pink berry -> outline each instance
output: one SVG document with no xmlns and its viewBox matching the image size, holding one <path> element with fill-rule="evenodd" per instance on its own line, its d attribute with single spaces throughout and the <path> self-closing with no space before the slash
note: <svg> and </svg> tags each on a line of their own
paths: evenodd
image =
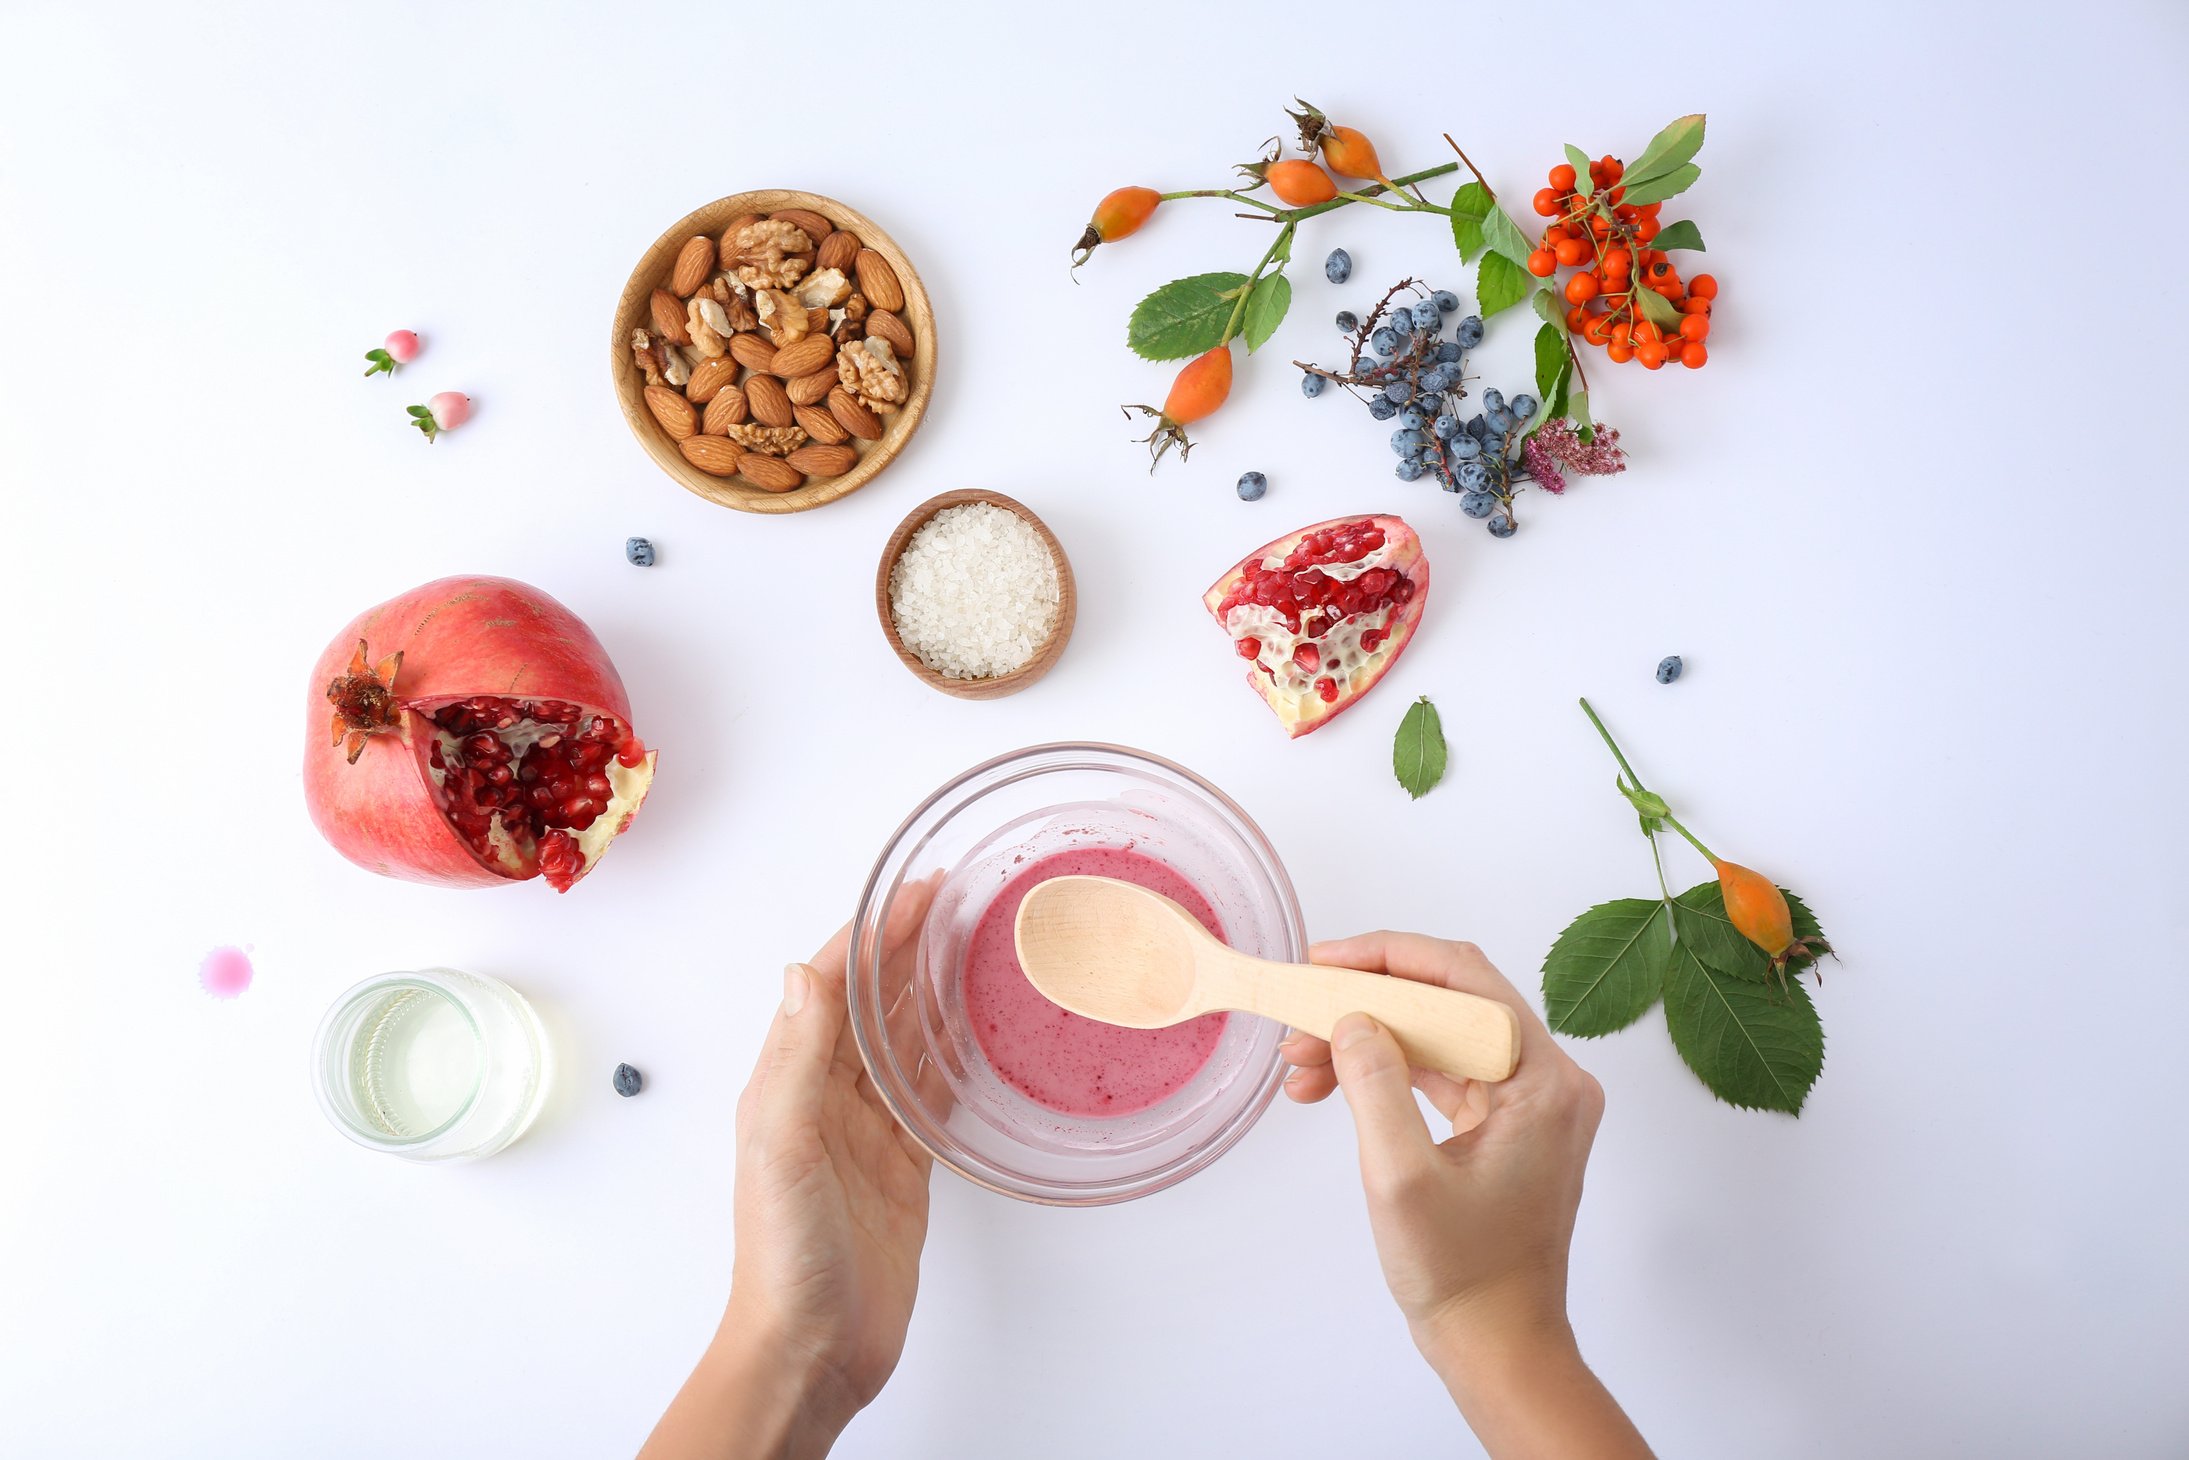
<svg viewBox="0 0 2189 1460">
<path fill-rule="evenodd" d="M 399 364 L 409 364 L 417 355 L 420 347 L 418 337 L 415 332 L 408 330 L 397 330 L 387 335 L 383 348 Z"/>
<path fill-rule="evenodd" d="M 473 404 L 468 396 L 456 391 L 449 391 L 435 394 L 427 404 L 437 428 L 444 431 L 454 429 L 470 418 Z"/>
</svg>

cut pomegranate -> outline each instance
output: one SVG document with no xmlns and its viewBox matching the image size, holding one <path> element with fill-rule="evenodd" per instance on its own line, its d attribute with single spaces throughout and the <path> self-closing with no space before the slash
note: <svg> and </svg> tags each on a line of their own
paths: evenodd
<svg viewBox="0 0 2189 1460">
<path fill-rule="evenodd" d="M 1416 533 L 1396 516 L 1363 516 L 1320 523 L 1263 546 L 1218 580 L 1203 597 L 1205 605 L 1233 639 L 1236 653 L 1250 661 L 1247 677 L 1293 738 L 1312 732 L 1357 701 L 1379 681 L 1411 640 L 1425 606 L 1430 570 Z"/>
<path fill-rule="evenodd" d="M 539 876 L 561 892 L 587 873 L 632 819 L 650 786 L 657 758 L 637 739 L 621 680 L 591 631 L 561 604 L 527 585 L 497 578 L 454 578 L 433 582 L 363 614 L 338 635 L 315 666 L 310 687 L 305 778 L 306 805 L 321 834 L 348 859 L 384 875 L 444 885 L 484 886 Z"/>
</svg>

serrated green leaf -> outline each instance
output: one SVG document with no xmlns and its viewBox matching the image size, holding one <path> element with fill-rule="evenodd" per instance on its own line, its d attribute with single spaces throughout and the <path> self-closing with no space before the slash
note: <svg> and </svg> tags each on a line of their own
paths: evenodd
<svg viewBox="0 0 2189 1460">
<path fill-rule="evenodd" d="M 1699 165 L 1687 163 L 1661 175 L 1637 184 L 1621 182 L 1625 190 L 1623 200 L 1625 205 L 1637 207 L 1666 200 L 1684 191 L 1700 177 Z"/>
<path fill-rule="evenodd" d="M 1546 957 L 1543 968 L 1543 992 L 1547 1023 L 1556 1032 L 1592 1038 L 1614 1032 L 1636 1021 L 1660 996 L 1673 947 L 1666 905 L 1660 900 L 1622 899 L 1589 909 L 1564 930 Z"/>
<path fill-rule="evenodd" d="M 1429 699 L 1425 695 L 1410 706 L 1403 717 L 1394 741 L 1393 764 L 1396 780 L 1417 801 L 1440 781 L 1447 766 L 1448 750 L 1438 713 Z"/>
<path fill-rule="evenodd" d="M 1257 282 L 1248 298 L 1241 328 L 1250 354 L 1270 338 L 1288 310 L 1292 293 L 1290 282 L 1282 273 L 1266 275 Z"/>
<path fill-rule="evenodd" d="M 1813 913 L 1799 897 L 1788 889 L 1780 888 L 1781 893 L 1787 900 L 1792 920 L 1792 929 L 1796 939 L 1807 941 L 1822 941 L 1825 937 Z"/>
<path fill-rule="evenodd" d="M 1128 346 L 1140 357 L 1155 361 L 1179 359 L 1200 355 L 1219 344 L 1240 289 L 1248 283 L 1246 275 L 1225 272 L 1199 275 L 1175 280 L 1150 293 L 1133 309 L 1128 330 Z"/>
<path fill-rule="evenodd" d="M 1546 324 L 1564 330 L 1563 317 L 1564 311 L 1553 289 L 1547 286 L 1537 287 L 1531 302 L 1535 312 Z"/>
<path fill-rule="evenodd" d="M 1797 1115 L 1822 1069 L 1824 1040 L 1819 1018 L 1805 988 L 1797 982 L 1784 987 L 1749 984 L 1724 975 L 1694 958 L 1684 941 L 1675 947 L 1666 971 L 1663 993 L 1668 1031 L 1683 1060 L 1718 1098 L 1739 1108 L 1775 1110 Z"/>
<path fill-rule="evenodd" d="M 1524 268 L 1501 253 L 1490 251 L 1483 254 L 1478 267 L 1476 290 L 1479 315 L 1485 320 L 1520 302 L 1532 288 L 1533 279 Z"/>
<path fill-rule="evenodd" d="M 1568 162 L 1575 169 L 1576 177 L 1575 189 L 1584 197 L 1593 196 L 1594 186 L 1590 171 L 1590 159 L 1582 150 L 1570 143 L 1564 145 L 1564 152 Z"/>
<path fill-rule="evenodd" d="M 1621 181 L 1628 189 L 1626 201 L 1633 202 L 1632 189 L 1634 184 L 1669 172 L 1688 162 L 1696 155 L 1704 141 L 1706 119 L 1704 114 L 1691 114 L 1677 119 L 1661 130 L 1623 172 Z"/>
<path fill-rule="evenodd" d="M 1662 228 L 1649 246 L 1662 250 L 1684 249 L 1694 251 L 1706 251 L 1703 240 L 1696 225 L 1690 220 L 1682 219 Z"/>
<path fill-rule="evenodd" d="M 1680 311 L 1666 298 L 1651 288 L 1637 286 L 1632 293 L 1639 303 L 1644 317 L 1669 333 L 1677 330 L 1681 319 Z"/>
<path fill-rule="evenodd" d="M 1714 880 L 1696 885 L 1674 898 L 1673 922 L 1682 946 L 1689 947 L 1698 959 L 1713 970 L 1747 982 L 1763 982 L 1769 975 L 1769 957 L 1735 928 L 1726 915 L 1721 885 Z"/>
<path fill-rule="evenodd" d="M 1456 191 L 1450 205 L 1454 242 L 1464 262 L 1471 262 L 1484 246 L 1483 221 L 1494 206 L 1486 188 L 1479 182 L 1469 182 Z"/>
<path fill-rule="evenodd" d="M 1537 332 L 1534 348 L 1537 400 L 1546 404 L 1552 401 L 1560 375 L 1568 363 L 1564 331 L 1555 324 L 1545 323 Z"/>
<path fill-rule="evenodd" d="M 1500 254 L 1525 269 L 1526 262 L 1534 247 L 1525 234 L 1502 209 L 1493 206 L 1483 221 L 1484 242 L 1491 251 Z"/>
</svg>

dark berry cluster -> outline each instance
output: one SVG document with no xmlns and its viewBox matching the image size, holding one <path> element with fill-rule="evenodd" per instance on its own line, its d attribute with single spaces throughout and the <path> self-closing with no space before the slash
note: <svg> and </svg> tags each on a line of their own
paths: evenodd
<svg viewBox="0 0 2189 1460">
<path fill-rule="evenodd" d="M 1395 475 L 1408 482 L 1427 477 L 1461 498 L 1461 510 L 1502 539 L 1516 532 L 1513 495 L 1531 475 L 1520 446 L 1540 406 L 1532 395 L 1517 394 L 1508 401 L 1496 388 L 1482 390 L 1479 411 L 1465 415 L 1467 353 L 1482 342 L 1485 330 L 1479 315 L 1458 316 L 1459 299 L 1451 290 L 1432 290 L 1410 278 L 1393 287 L 1364 319 L 1351 311 L 1340 311 L 1335 322 L 1351 343 L 1350 359 L 1342 370 L 1301 362 L 1303 394 L 1314 397 L 1332 382 L 1350 389 L 1376 420 L 1396 422 L 1389 444 L 1397 459 Z"/>
</svg>

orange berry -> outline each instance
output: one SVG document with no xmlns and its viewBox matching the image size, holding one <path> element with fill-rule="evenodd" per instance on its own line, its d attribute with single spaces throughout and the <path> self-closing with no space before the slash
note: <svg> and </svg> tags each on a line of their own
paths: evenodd
<svg viewBox="0 0 2189 1460">
<path fill-rule="evenodd" d="M 1556 254 L 1549 250 L 1539 248 L 1528 255 L 1527 266 L 1530 273 L 1538 277 L 1547 277 L 1555 272 L 1558 262 Z"/>
<path fill-rule="evenodd" d="M 1548 175 L 1549 184 L 1561 193 L 1573 191 L 1577 181 L 1577 172 L 1570 164 L 1560 163 L 1550 169 Z"/>
<path fill-rule="evenodd" d="M 1607 181 L 1616 182 L 1624 176 L 1624 167 L 1620 159 L 1607 154 L 1594 166 L 1602 168 Z"/>
<path fill-rule="evenodd" d="M 1593 162 L 1588 166 L 1592 182 L 1599 189 L 1605 185 L 1607 177 L 1603 164 L 1599 162 Z"/>
<path fill-rule="evenodd" d="M 1719 878 L 1727 917 L 1737 931 L 1774 959 L 1785 953 L 1794 941 L 1789 904 L 1775 884 L 1761 874 L 1736 864 L 1720 861 L 1714 863 Z"/>
<path fill-rule="evenodd" d="M 1608 356 L 1615 363 L 1627 363 L 1635 358 L 1635 352 L 1632 346 L 1624 342 L 1615 340 L 1608 348 Z"/>
<path fill-rule="evenodd" d="M 1558 263 L 1565 266 L 1578 266 L 1589 258 L 1592 251 L 1589 244 L 1581 240 L 1569 238 L 1557 242 L 1554 250 Z"/>
<path fill-rule="evenodd" d="M 1611 223 L 1600 214 L 1592 214 L 1588 221 L 1589 230 L 1600 238 L 1607 236 L 1611 230 Z"/>
<path fill-rule="evenodd" d="M 1622 204 L 1615 207 L 1613 211 L 1614 217 L 1618 222 L 1633 223 L 1640 215 L 1639 210 L 1631 206 Z"/>
<path fill-rule="evenodd" d="M 1581 331 L 1584 339 L 1589 343 L 1597 345 L 1607 345 L 1611 338 L 1605 327 L 1608 321 L 1608 316 L 1597 314 L 1590 314 Z"/>
<path fill-rule="evenodd" d="M 1631 254 L 1625 247 L 1613 247 L 1603 254 L 1600 265 L 1603 272 L 1609 278 L 1625 278 L 1631 271 Z"/>
<path fill-rule="evenodd" d="M 1660 342 L 1653 340 L 1636 347 L 1636 356 L 1647 369 L 1654 370 L 1661 368 L 1666 362 L 1668 355 L 1665 345 Z"/>
<path fill-rule="evenodd" d="M 1679 358 L 1682 364 L 1692 369 L 1698 369 L 1707 363 L 1708 356 L 1706 347 L 1700 340 L 1691 340 L 1680 348 Z"/>
<path fill-rule="evenodd" d="M 1636 226 L 1635 232 L 1638 239 L 1645 244 L 1652 242 L 1661 231 L 1661 224 L 1654 218 L 1644 218 Z"/>
<path fill-rule="evenodd" d="M 1612 186 L 1609 190 L 1609 199 L 1615 207 L 1622 205 L 1625 195 L 1625 188 L 1618 186 Z M 1607 183 L 1611 181 L 1608 171 L 1605 177 Z"/>
<path fill-rule="evenodd" d="M 1689 291 L 1692 296 L 1704 300 L 1713 300 L 1718 294 L 1718 285 L 1713 275 L 1705 273 L 1696 275 L 1689 283 Z"/>
<path fill-rule="evenodd" d="M 1641 209 L 1642 215 L 1651 218 L 1658 218 L 1663 208 L 1663 202 L 1659 201 L 1643 205 Z"/>
<path fill-rule="evenodd" d="M 1113 190 L 1096 205 L 1089 224 L 1073 250 L 1074 267 L 1084 262 L 1096 246 L 1129 236 L 1143 226 L 1161 201 L 1161 195 L 1152 188 L 1130 186 Z"/>
<path fill-rule="evenodd" d="M 1600 289 L 1600 281 L 1593 271 L 1584 270 L 1573 275 L 1566 283 L 1565 296 L 1570 304 L 1583 304 L 1597 295 Z"/>
<path fill-rule="evenodd" d="M 1711 325 L 1709 318 L 1701 314 L 1688 314 L 1682 320 L 1679 327 L 1679 335 L 1687 341 L 1698 342 L 1705 340 L 1710 333 Z"/>
<path fill-rule="evenodd" d="M 1611 333 L 1613 340 L 1618 343 L 1630 343 L 1632 328 L 1630 322 L 1622 321 L 1614 326 Z"/>
<path fill-rule="evenodd" d="M 1637 321 L 1633 327 L 1632 338 L 1638 341 L 1653 343 L 1662 339 L 1662 332 L 1654 322 L 1644 318 Z"/>
<path fill-rule="evenodd" d="M 1693 296 L 1691 282 L 1690 295 L 1680 306 L 1684 313 L 1708 317 L 1713 309 L 1711 299 Z"/>
<path fill-rule="evenodd" d="M 1233 359 L 1228 345 L 1219 345 L 1192 360 L 1181 370 L 1165 400 L 1163 416 L 1166 421 L 1181 425 L 1197 422 L 1214 413 L 1228 397 L 1233 377 Z"/>
<path fill-rule="evenodd" d="M 1561 199 L 1558 190 L 1548 187 L 1536 191 L 1533 197 L 1532 204 L 1534 209 L 1540 216 L 1551 217 L 1557 216 L 1562 210 Z"/>
<path fill-rule="evenodd" d="M 1325 163 L 1334 171 L 1345 177 L 1383 181 L 1383 172 L 1373 144 L 1364 134 L 1354 128 L 1340 126 L 1327 129 L 1321 139 L 1322 156 Z"/>
<path fill-rule="evenodd" d="M 1315 162 L 1304 159 L 1289 159 L 1268 164 L 1263 170 L 1263 175 L 1280 201 L 1292 207 L 1310 206 L 1335 199 L 1338 191 L 1335 183 L 1326 171 Z"/>
<path fill-rule="evenodd" d="M 1569 331 L 1584 331 L 1589 318 L 1588 312 L 1582 306 L 1576 305 L 1569 308 L 1565 316 L 1566 325 Z"/>
</svg>

